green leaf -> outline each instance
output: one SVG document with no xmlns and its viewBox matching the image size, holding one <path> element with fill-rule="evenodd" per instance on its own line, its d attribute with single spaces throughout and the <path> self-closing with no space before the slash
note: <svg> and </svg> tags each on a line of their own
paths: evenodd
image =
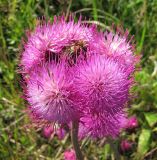
<svg viewBox="0 0 157 160">
<path fill-rule="evenodd" d="M 150 126 L 150 127 L 154 127 L 153 126 L 157 121 L 157 113 L 149 112 L 148 113 L 144 113 L 145 117 L 147 121 Z"/>
<path fill-rule="evenodd" d="M 142 131 L 139 137 L 138 144 L 138 155 L 140 159 L 147 151 L 148 151 L 150 143 L 151 134 L 151 130 L 147 129 L 142 129 Z"/>
</svg>

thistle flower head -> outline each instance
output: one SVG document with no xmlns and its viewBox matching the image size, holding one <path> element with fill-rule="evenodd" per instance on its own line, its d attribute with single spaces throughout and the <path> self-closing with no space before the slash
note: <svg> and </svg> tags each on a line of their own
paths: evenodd
<svg viewBox="0 0 157 160">
<path fill-rule="evenodd" d="M 88 107 L 88 109 L 92 108 L 92 110 L 100 112 L 113 113 L 120 111 L 125 105 L 128 100 L 129 93 L 129 89 L 131 82 L 129 78 L 130 71 L 129 67 L 127 71 L 122 67 L 119 65 L 118 61 L 115 60 L 101 55 L 94 55 L 87 61 L 89 62 L 82 63 L 77 69 L 77 73 L 75 80 L 76 87 L 77 89 L 84 98 L 83 101 L 84 105 Z"/>
<path fill-rule="evenodd" d="M 75 91 L 73 88 L 72 78 L 72 74 L 68 74 L 68 72 L 63 62 L 63 64 L 54 65 L 52 62 L 51 64 L 44 65 L 36 67 L 32 73 L 31 72 L 30 76 L 27 81 L 26 92 L 26 97 L 30 105 L 30 110 L 36 115 L 42 119 L 47 120 L 51 122 L 57 122 L 61 124 L 70 122 L 72 120 L 76 118 L 78 118 L 79 114 L 78 111 L 77 96 L 75 95 Z"/>
<path fill-rule="evenodd" d="M 84 138 L 85 136 L 89 136 L 95 138 L 102 138 L 108 136 L 112 136 L 113 138 L 117 136 L 120 132 L 123 127 L 124 129 L 124 127 L 126 123 L 126 117 L 124 113 L 122 112 L 120 112 L 116 114 L 112 115 L 108 113 L 98 113 L 94 112 L 96 113 L 86 113 L 81 119 L 79 131 L 79 136 L 80 138 Z"/>
<path fill-rule="evenodd" d="M 127 29 L 124 33 L 124 31 L 120 31 L 120 28 L 117 28 L 117 29 L 115 32 L 114 29 L 110 31 L 106 31 L 105 33 L 94 34 L 96 35 L 95 39 L 97 39 L 97 43 L 94 43 L 92 49 L 96 51 L 95 52 L 112 57 L 118 59 L 119 63 L 125 67 L 126 68 L 132 66 L 132 73 L 134 72 L 135 66 L 138 61 L 139 57 L 135 55 L 135 45 L 133 41 L 133 35 L 129 40 L 129 33 Z"/>
<path fill-rule="evenodd" d="M 41 63 L 42 62 L 54 60 L 59 62 L 60 58 L 68 59 L 69 63 L 74 63 L 71 59 L 77 57 L 80 55 L 85 55 L 85 54 L 88 49 L 90 45 L 94 40 L 93 38 L 93 34 L 95 31 L 94 27 L 88 27 L 87 25 L 81 24 L 81 18 L 78 22 L 74 23 L 74 19 L 72 17 L 67 23 L 64 17 L 62 17 L 56 18 L 55 16 L 54 21 L 52 25 L 49 21 L 48 23 L 45 22 L 35 28 L 34 32 L 27 36 L 27 41 L 24 45 L 24 50 L 21 56 L 21 68 L 22 72 L 27 73 L 35 66 Z"/>
</svg>

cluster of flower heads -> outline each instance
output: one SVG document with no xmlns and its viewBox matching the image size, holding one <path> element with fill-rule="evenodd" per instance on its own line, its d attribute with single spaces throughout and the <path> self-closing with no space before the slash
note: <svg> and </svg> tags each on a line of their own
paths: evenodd
<svg viewBox="0 0 157 160">
<path fill-rule="evenodd" d="M 74 17 L 69 18 L 67 22 L 63 16 L 61 17 L 55 17 L 53 23 L 43 23 L 38 25 L 32 33 L 27 36 L 27 41 L 24 45 L 24 49 L 21 55 L 20 68 L 25 84 L 24 88 L 25 92 L 25 97 L 29 104 L 29 109 L 35 119 L 42 122 L 50 124 L 58 124 L 61 126 L 70 126 L 71 122 L 76 120 L 79 121 L 79 131 L 80 137 L 90 136 L 96 138 L 101 138 L 105 136 L 110 136 L 115 137 L 125 125 L 126 121 L 125 109 L 130 96 L 129 92 L 134 82 L 133 75 L 138 58 L 134 53 L 134 46 L 131 39 L 128 38 L 128 31 L 123 32 L 119 29 L 110 31 L 104 33 L 97 30 L 96 26 L 93 25 L 81 24 L 81 17 L 78 22 L 74 22 Z"/>
</svg>

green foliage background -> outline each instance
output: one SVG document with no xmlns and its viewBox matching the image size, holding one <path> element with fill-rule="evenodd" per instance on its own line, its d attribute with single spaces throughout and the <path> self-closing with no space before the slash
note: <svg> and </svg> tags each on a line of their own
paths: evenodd
<svg viewBox="0 0 157 160">
<path fill-rule="evenodd" d="M 132 101 L 130 103 L 129 115 L 136 115 L 139 122 L 139 128 L 133 133 L 129 133 L 123 132 L 119 139 L 115 142 L 118 146 L 120 139 L 127 139 L 132 141 L 134 145 L 132 151 L 121 155 L 123 160 L 135 160 L 145 159 L 152 160 L 157 160 L 157 0 L 75 0 L 71 1 L 63 0 L 0 0 L 0 159 L 5 160 L 32 160 L 36 159 L 43 160 L 56 160 L 63 159 L 63 155 L 64 149 L 71 148 L 70 141 L 70 137 L 67 135 L 65 139 L 59 142 L 56 138 L 49 140 L 43 138 L 40 130 L 35 131 L 34 129 L 28 127 L 30 122 L 24 111 L 26 105 L 21 96 L 21 88 L 19 84 L 20 78 L 16 71 L 18 62 L 19 51 L 19 47 L 22 37 L 27 29 L 33 29 L 37 18 L 43 16 L 52 20 L 54 15 L 59 15 L 63 13 L 67 15 L 71 12 L 75 12 L 77 17 L 81 14 L 86 17 L 88 23 L 97 23 L 99 28 L 103 30 L 108 29 L 113 23 L 117 25 L 122 25 L 125 29 L 128 28 L 131 34 L 135 35 L 135 37 L 137 48 L 137 54 L 141 53 L 141 71 L 136 74 L 137 85 L 134 89 L 136 98 Z M 114 159 L 109 145 L 104 143 L 100 140 L 94 141 L 90 141 L 86 140 L 83 145 L 83 149 L 89 160 L 99 159 L 97 160 Z"/>
</svg>

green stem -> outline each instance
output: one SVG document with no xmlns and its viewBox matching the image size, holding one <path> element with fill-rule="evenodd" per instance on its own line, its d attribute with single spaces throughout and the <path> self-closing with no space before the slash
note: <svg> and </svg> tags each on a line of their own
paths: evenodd
<svg viewBox="0 0 157 160">
<path fill-rule="evenodd" d="M 78 160 L 83 160 L 84 159 L 81 151 L 80 148 L 78 140 L 78 129 L 79 125 L 78 121 L 74 121 L 73 120 L 72 125 L 71 137 L 73 145 L 77 159 Z"/>
</svg>

